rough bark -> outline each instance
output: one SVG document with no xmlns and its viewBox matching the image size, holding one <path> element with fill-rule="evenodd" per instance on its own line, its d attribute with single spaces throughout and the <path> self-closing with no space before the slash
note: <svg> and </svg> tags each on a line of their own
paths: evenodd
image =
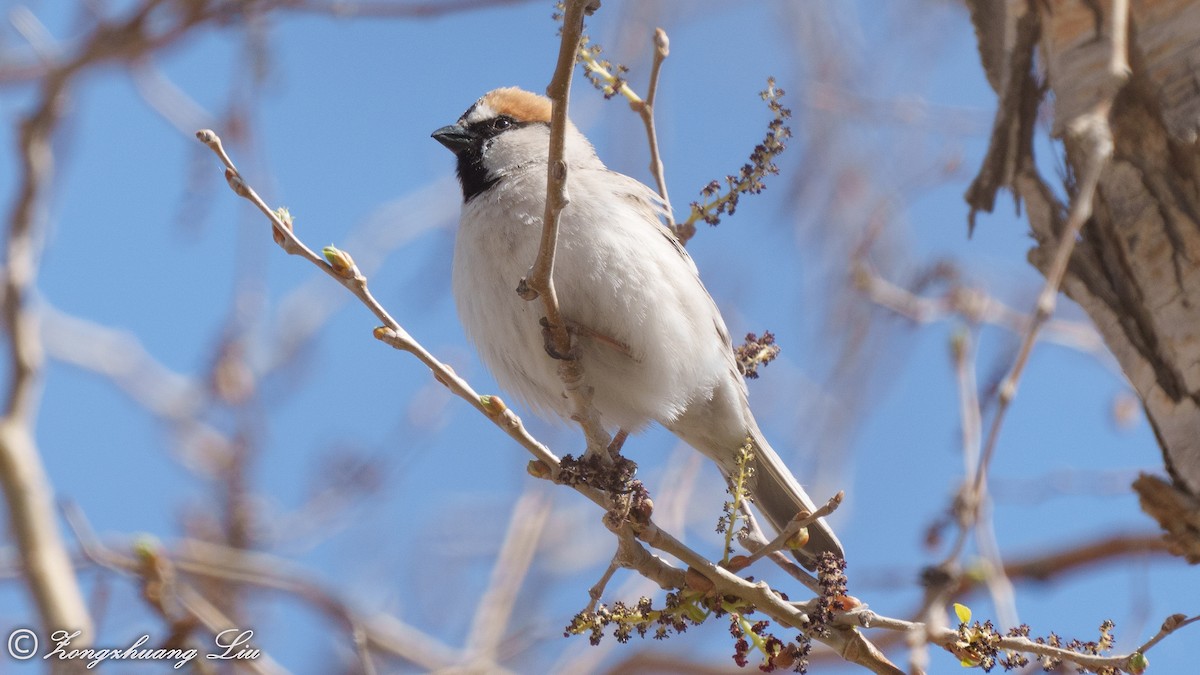
<svg viewBox="0 0 1200 675">
<path fill-rule="evenodd" d="M 1086 148 L 1076 141 L 1071 126 L 1090 114 L 1102 113 L 1112 133 L 1113 153 L 1101 175 L 1092 211 L 1075 248 L 1061 289 L 1087 311 L 1139 395 L 1159 443 L 1171 482 L 1140 480 L 1135 484 L 1146 510 L 1160 521 L 1174 550 L 1200 563 L 1200 516 L 1179 506 L 1200 503 L 1200 348 L 1200 160 L 1196 139 L 1200 126 L 1200 4 L 1185 0 L 1115 0 L 995 1 L 968 1 L 980 46 L 981 61 L 1001 100 L 985 164 L 966 195 L 973 211 L 992 209 L 997 191 L 1005 187 L 1022 203 L 1037 243 L 1029 260 L 1044 273 L 1058 240 L 1067 209 L 1034 166 L 1032 142 L 1039 105 L 1052 93 L 1052 135 L 1061 140 L 1067 170 L 1062 191 L 1072 199 L 1086 160 Z"/>
</svg>

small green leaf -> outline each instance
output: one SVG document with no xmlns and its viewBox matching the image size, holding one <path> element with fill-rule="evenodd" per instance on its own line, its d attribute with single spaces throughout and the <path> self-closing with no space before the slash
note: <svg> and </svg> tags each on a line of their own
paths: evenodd
<svg viewBox="0 0 1200 675">
<path fill-rule="evenodd" d="M 1135 652 L 1130 657 L 1128 663 L 1129 672 L 1135 675 L 1142 675 L 1148 668 L 1148 660 L 1144 655 L 1139 652 Z"/>
<path fill-rule="evenodd" d="M 960 662 L 960 665 L 965 668 L 971 668 L 978 667 L 979 663 L 969 658 L 963 657 Z"/>
<path fill-rule="evenodd" d="M 960 603 L 954 603 L 953 607 L 957 617 L 962 624 L 968 624 L 971 620 L 972 614 L 970 608 Z"/>
</svg>

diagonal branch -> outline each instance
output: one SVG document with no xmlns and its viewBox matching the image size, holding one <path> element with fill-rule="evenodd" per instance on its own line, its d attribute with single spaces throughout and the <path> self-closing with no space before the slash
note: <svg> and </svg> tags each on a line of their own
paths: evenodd
<svg viewBox="0 0 1200 675">
<path fill-rule="evenodd" d="M 222 157 L 231 189 L 254 203 L 269 218 L 285 249 L 299 253 L 338 280 L 387 324 L 374 332 L 377 339 L 414 355 L 431 369 L 435 378 L 457 395 L 469 402 L 536 457 L 529 465 L 529 472 L 537 477 L 554 479 L 560 471 L 559 460 L 547 447 L 535 439 L 499 397 L 479 395 L 447 366 L 440 362 L 405 332 L 367 290 L 366 281 L 347 254 L 331 247 L 325 251 L 332 264 L 320 260 L 301 242 L 275 211 L 271 210 L 243 180 L 220 147 L 220 141 L 212 131 L 204 130 L 196 135 Z M 752 603 L 766 615 L 792 626 L 804 626 L 807 622 L 806 615 L 764 583 L 752 583 L 717 565 L 661 529 L 648 518 L 636 525 L 626 520 L 616 524 L 606 521 L 623 542 L 620 564 L 635 570 L 665 588 L 682 588 L 684 572 L 648 551 L 643 543 L 673 556 L 713 581 L 717 589 Z M 851 628 L 838 628 L 823 632 L 813 631 L 811 637 L 829 645 L 845 658 L 879 673 L 900 673 L 860 632 Z M 570 486 L 606 511 L 610 508 L 610 494 L 577 482 Z"/>
<path fill-rule="evenodd" d="M 987 436 L 980 465 L 974 479 L 975 492 L 982 490 L 988 466 L 994 453 L 999 431 L 1041 328 L 1053 312 L 1070 257 L 1084 223 L 1091 217 L 1094 197 L 1102 173 L 1112 155 L 1113 141 L 1106 110 L 1091 113 L 1076 121 L 1072 131 L 1086 148 L 1086 162 L 1083 168 L 1079 189 L 1073 198 L 1067 220 L 1062 232 L 1050 266 L 1045 273 L 1046 281 L 1038 298 L 1035 311 L 1010 371 L 999 386 L 998 406 Z"/>
<path fill-rule="evenodd" d="M 508 530 L 494 565 L 489 585 L 477 608 L 465 649 L 470 659 L 482 669 L 487 669 L 497 662 L 497 655 L 516 602 L 518 593 L 527 577 L 550 513 L 551 499 L 547 494 L 539 492 L 526 492 L 513 508 Z"/>
</svg>

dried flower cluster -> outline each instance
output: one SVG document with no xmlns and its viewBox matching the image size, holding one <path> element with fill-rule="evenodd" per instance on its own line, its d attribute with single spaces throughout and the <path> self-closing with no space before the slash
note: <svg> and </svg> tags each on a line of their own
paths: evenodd
<svg viewBox="0 0 1200 675">
<path fill-rule="evenodd" d="M 836 612 L 846 609 L 848 594 L 845 560 L 829 552 L 822 552 L 817 563 L 817 573 L 821 591 L 814 610 L 809 613 L 809 628 L 815 632 L 824 633 L 832 623 Z"/>
<path fill-rule="evenodd" d="M 739 597 L 721 594 L 704 571 L 689 567 L 685 576 L 685 587 L 667 594 L 664 607 L 656 610 L 650 599 L 643 597 L 633 606 L 618 601 L 611 606 L 599 605 L 595 610 L 579 612 L 565 629 L 564 636 L 588 633 L 592 644 L 598 644 L 609 627 L 617 641 L 625 643 L 634 635 L 664 639 L 672 633 L 683 633 L 689 625 L 698 625 L 710 617 L 728 617 L 735 642 L 733 658 L 741 667 L 749 664 L 749 654 L 752 649 L 762 654 L 759 670 L 770 672 L 782 669 L 805 673 L 811 644 L 807 636 L 799 633 L 793 643 L 786 642 L 769 632 L 770 622 L 765 620 L 753 622 L 746 618 L 757 609 Z M 745 556 L 731 556 L 733 535 L 744 533 L 749 523 L 739 523 L 741 508 L 747 498 L 746 488 L 753 475 L 753 442 L 749 438 L 740 449 L 737 474 L 732 476 L 728 490 L 731 497 L 725 504 L 716 530 L 725 534 L 725 552 L 721 565 L 734 573 L 743 569 L 747 560 Z M 833 609 L 842 608 L 845 595 L 844 563 L 831 555 L 822 564 L 822 582 L 829 599 L 820 606 L 830 608 L 820 614 L 821 626 L 831 620 Z M 586 481 L 595 485 L 595 476 L 605 471 L 598 460 L 564 458 L 563 473 L 570 480 Z M 636 509 L 637 496 L 643 492 L 639 481 L 633 480 L 629 493 Z"/>
<path fill-rule="evenodd" d="M 707 618 L 709 612 L 697 603 L 700 594 L 689 593 L 691 600 L 685 600 L 683 592 L 671 592 L 666 595 L 663 609 L 654 609 L 650 598 L 642 597 L 633 607 L 617 600 L 611 607 L 600 603 L 594 611 L 585 611 L 575 615 L 564 631 L 564 637 L 588 633 L 591 645 L 599 645 L 606 628 L 613 626 L 613 636 L 621 643 L 627 643 L 634 633 L 643 638 L 653 629 L 651 637 L 658 640 L 665 639 L 672 633 L 684 633 L 689 625 L 698 625 Z"/>
<path fill-rule="evenodd" d="M 591 43 L 588 36 L 582 34 L 576 53 L 576 62 L 583 66 L 583 74 L 607 99 L 611 99 L 619 93 L 627 98 L 631 104 L 641 104 L 644 100 L 628 86 L 625 76 L 629 69 L 621 64 L 614 65 L 610 60 L 599 58 L 602 51 L 601 45 Z M 552 20 L 562 23 L 564 7 L 562 1 L 555 4 L 556 11 L 552 14 Z M 559 36 L 562 29 L 560 25 Z"/>
<path fill-rule="evenodd" d="M 769 331 L 765 331 L 760 338 L 754 333 L 749 333 L 745 336 L 743 344 L 735 348 L 735 355 L 739 371 L 746 379 L 757 379 L 759 375 L 757 370 L 760 365 L 765 366 L 775 359 L 780 352 L 780 348 L 775 342 L 775 336 Z"/>
<path fill-rule="evenodd" d="M 1105 620 L 1099 628 L 1099 639 L 1095 641 L 1083 641 L 1076 639 L 1064 642 L 1061 637 L 1052 632 L 1044 639 L 1040 637 L 1034 639 L 1037 643 L 1062 648 L 1080 653 L 1099 656 L 1112 649 L 1114 641 L 1112 631 L 1115 624 L 1110 620 Z M 1057 658 L 1042 656 L 1040 664 L 1045 671 L 1059 670 L 1063 665 L 1063 661 Z M 1001 661 L 1001 666 L 1008 670 L 1025 665 L 1028 660 L 1018 655 L 1018 659 L 1009 659 L 1008 663 Z M 1024 624 L 1010 631 L 1010 635 L 1017 635 L 1028 637 L 1030 630 L 1028 626 Z M 1121 672 L 1115 668 L 1099 670 L 1099 675 L 1117 675 Z"/>
<path fill-rule="evenodd" d="M 750 438 L 746 438 L 737 458 L 737 473 L 730 477 L 730 483 L 726 490 L 732 499 L 724 502 L 722 508 L 723 513 L 718 521 L 716 532 L 725 535 L 722 563 L 727 564 L 733 552 L 732 543 L 734 535 L 740 538 L 748 534 L 749 522 L 744 522 L 739 529 L 738 521 L 741 516 L 741 506 L 749 501 L 748 486 L 754 472 L 753 465 L 753 443 Z"/>
<path fill-rule="evenodd" d="M 777 670 L 789 670 L 799 673 L 807 673 L 808 657 L 811 647 L 811 641 L 803 635 L 797 635 L 796 643 L 786 643 L 767 631 L 771 624 L 767 621 L 759 621 L 752 624 L 741 615 L 730 614 L 730 633 L 735 639 L 735 652 L 733 658 L 738 667 L 746 667 L 749 662 L 748 654 L 752 645 L 764 655 L 758 667 L 761 672 L 773 672 Z"/>
<path fill-rule="evenodd" d="M 601 59 L 602 47 L 598 44 L 590 44 L 588 36 L 583 36 L 580 43 L 577 54 L 577 62 L 583 65 L 583 75 L 604 95 L 605 99 L 611 99 L 619 93 L 623 95 L 632 102 L 641 102 L 641 98 L 629 88 L 625 77 L 629 69 L 620 63 L 615 65 L 606 59 Z"/>
<path fill-rule="evenodd" d="M 999 653 L 998 645 L 1001 637 L 990 620 L 981 623 L 977 621 L 970 625 L 965 621 L 961 622 L 958 628 L 958 639 L 953 646 L 953 651 L 964 667 L 981 667 L 985 672 L 989 672 L 996 664 L 996 658 Z"/>
<path fill-rule="evenodd" d="M 586 455 L 577 459 L 571 455 L 566 455 L 560 460 L 559 481 L 569 486 L 586 485 L 615 494 L 627 494 L 641 486 L 640 481 L 633 480 L 638 464 L 620 455 L 612 457 L 610 462 L 598 455 Z"/>
<path fill-rule="evenodd" d="M 767 174 L 776 175 L 780 172 L 773 160 L 786 148 L 785 141 L 793 135 L 785 122 L 791 115 L 791 110 L 783 106 L 781 101 L 784 91 L 776 87 L 774 78 L 768 78 L 768 88 L 759 94 L 767 104 L 772 113 L 772 119 L 768 125 L 768 130 L 763 142 L 756 146 L 747 163 L 736 174 L 725 177 L 726 189 L 721 194 L 721 183 L 715 179 L 701 190 L 702 202 L 692 202 L 689 218 L 679 226 L 685 228 L 693 225 L 700 219 L 715 227 L 723 214 L 733 215 L 742 194 L 759 194 L 765 187 L 764 179 Z"/>
<path fill-rule="evenodd" d="M 979 667 L 985 672 L 989 672 L 998 665 L 1005 671 L 1027 668 L 1030 661 L 1023 653 L 1007 650 L 1002 656 L 999 646 L 1002 638 L 990 620 L 971 623 L 971 609 L 956 603 L 954 609 L 960 621 L 958 628 L 958 638 L 952 646 L 952 651 L 959 657 L 963 667 Z M 1052 631 L 1046 638 L 1038 637 L 1031 639 L 1038 644 L 1095 656 L 1100 656 L 1112 648 L 1114 641 L 1112 634 L 1114 624 L 1110 619 L 1101 623 L 1099 640 L 1093 641 L 1083 641 L 1076 639 L 1065 641 Z M 1064 669 L 1063 659 L 1053 656 L 1038 656 L 1042 670 L 1058 672 Z M 1007 630 L 1006 636 L 1030 639 L 1030 626 L 1024 624 Z M 1121 671 L 1116 668 L 1103 668 L 1095 672 L 1099 675 L 1118 675 Z"/>
</svg>

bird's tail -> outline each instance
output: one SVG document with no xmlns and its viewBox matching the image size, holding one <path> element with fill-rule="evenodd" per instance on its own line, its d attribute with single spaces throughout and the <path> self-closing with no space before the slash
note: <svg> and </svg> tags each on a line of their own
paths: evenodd
<svg viewBox="0 0 1200 675">
<path fill-rule="evenodd" d="M 714 461 L 728 480 L 737 474 L 739 450 L 749 440 L 753 447 L 753 470 L 748 491 L 758 510 L 778 534 L 802 511 L 816 512 L 814 504 L 778 455 L 764 438 L 747 404 L 745 387 L 733 376 L 726 382 L 735 386 L 718 386 L 707 399 L 695 402 L 676 418 L 664 423 L 670 431 Z M 825 521 L 821 519 L 808 526 L 809 540 L 804 547 L 794 552 L 798 561 L 808 569 L 814 569 L 820 555 L 826 551 L 844 559 L 842 545 Z"/>
<path fill-rule="evenodd" d="M 751 431 L 750 438 L 754 443 L 753 473 L 750 492 L 758 509 L 776 532 L 781 532 L 800 511 L 816 512 L 816 507 L 779 456 L 766 441 L 756 426 Z M 823 518 L 808 526 L 809 539 L 802 549 L 796 550 L 797 558 L 807 569 L 814 569 L 819 556 L 826 551 L 844 559 L 843 546 Z"/>
</svg>

